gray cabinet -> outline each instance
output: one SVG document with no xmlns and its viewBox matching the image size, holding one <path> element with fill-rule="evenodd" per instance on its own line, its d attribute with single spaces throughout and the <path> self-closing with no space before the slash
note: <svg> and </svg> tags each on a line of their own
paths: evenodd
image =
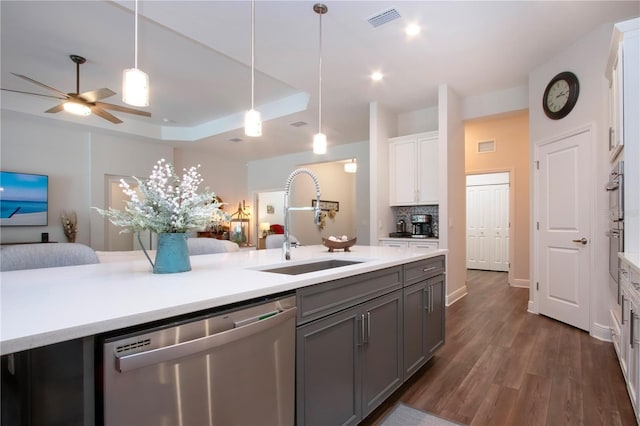
<svg viewBox="0 0 640 426">
<path fill-rule="evenodd" d="M 404 345 L 403 376 L 405 381 L 428 361 L 439 347 L 444 344 L 444 293 L 445 289 L 444 268 L 444 257 L 438 257 L 432 259 L 405 265 L 405 283 L 410 284 L 403 288 L 404 310 L 403 315 Z"/>
<path fill-rule="evenodd" d="M 347 279 L 352 289 L 370 280 L 378 289 L 387 288 L 387 293 L 373 298 L 365 296 L 359 298 L 349 291 L 354 305 L 335 313 L 335 307 L 344 301 L 340 296 L 334 298 L 324 289 L 331 289 L 343 297 L 346 290 L 341 280 L 301 289 L 298 300 L 306 300 L 315 320 L 301 324 L 297 330 L 296 413 L 298 425 L 347 425 L 356 424 L 372 411 L 403 383 L 402 294 L 398 280 L 403 270 L 399 267 L 360 276 L 357 282 Z M 319 304 L 308 304 L 315 299 Z M 372 289 L 364 287 L 366 294 Z M 304 309 L 301 318 L 305 318 Z"/>
<path fill-rule="evenodd" d="M 301 426 L 354 425 L 367 416 L 386 399 L 409 377 L 426 362 L 444 342 L 444 323 L 445 259 L 443 255 L 396 267 L 302 288 L 297 291 L 298 313 L 296 375 L 296 423 Z"/>
</svg>

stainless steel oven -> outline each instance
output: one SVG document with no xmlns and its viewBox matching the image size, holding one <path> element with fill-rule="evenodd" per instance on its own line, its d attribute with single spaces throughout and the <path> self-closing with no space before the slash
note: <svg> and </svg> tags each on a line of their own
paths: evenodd
<svg viewBox="0 0 640 426">
<path fill-rule="evenodd" d="M 611 171 L 609 181 L 606 186 L 609 196 L 609 271 L 611 276 L 617 284 L 619 280 L 618 271 L 618 252 L 624 251 L 624 192 L 623 188 L 624 184 L 624 165 L 623 161 L 617 161 Z"/>
</svg>

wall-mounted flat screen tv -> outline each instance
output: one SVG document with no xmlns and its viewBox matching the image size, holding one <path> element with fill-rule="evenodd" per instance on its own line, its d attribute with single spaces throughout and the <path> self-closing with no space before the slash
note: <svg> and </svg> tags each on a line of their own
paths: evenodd
<svg viewBox="0 0 640 426">
<path fill-rule="evenodd" d="M 44 175 L 0 171 L 0 226 L 43 226 L 48 224 L 48 176 Z"/>
</svg>

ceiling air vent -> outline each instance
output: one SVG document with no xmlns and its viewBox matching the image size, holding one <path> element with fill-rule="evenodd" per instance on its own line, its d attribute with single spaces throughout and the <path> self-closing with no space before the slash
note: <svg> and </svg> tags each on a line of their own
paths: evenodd
<svg viewBox="0 0 640 426">
<path fill-rule="evenodd" d="M 376 28 L 393 20 L 400 18 L 399 12 L 394 8 L 389 8 L 378 13 L 366 19 L 374 28 Z"/>
<path fill-rule="evenodd" d="M 480 153 L 484 153 L 495 152 L 496 150 L 495 144 L 495 140 L 490 140 L 486 141 L 478 141 L 477 144 L 477 152 Z"/>
<path fill-rule="evenodd" d="M 242 139 L 238 137 L 234 137 L 229 139 L 228 140 L 228 141 L 233 142 L 235 143 L 243 141 L 242 140 Z"/>
<path fill-rule="evenodd" d="M 303 121 L 298 121 L 296 122 L 290 123 L 291 126 L 296 127 L 301 127 L 306 125 L 309 124 Z"/>
</svg>

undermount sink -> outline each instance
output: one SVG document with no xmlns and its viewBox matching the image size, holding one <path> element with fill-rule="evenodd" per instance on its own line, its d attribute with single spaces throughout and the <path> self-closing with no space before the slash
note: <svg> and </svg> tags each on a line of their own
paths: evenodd
<svg viewBox="0 0 640 426">
<path fill-rule="evenodd" d="M 323 261 L 292 265 L 262 270 L 264 272 L 268 272 L 292 275 L 296 275 L 341 267 L 356 264 L 363 263 L 362 261 L 342 260 L 331 259 Z"/>
</svg>

